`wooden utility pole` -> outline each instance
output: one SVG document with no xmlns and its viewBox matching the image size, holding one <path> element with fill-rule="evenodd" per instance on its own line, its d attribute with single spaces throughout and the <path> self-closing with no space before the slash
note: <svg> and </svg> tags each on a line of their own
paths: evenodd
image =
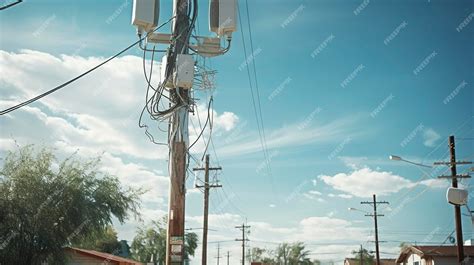
<svg viewBox="0 0 474 265">
<path fill-rule="evenodd" d="M 360 247 L 360 265 L 363 265 L 363 248 L 361 244 Z"/>
<path fill-rule="evenodd" d="M 166 265 L 180 265 L 184 264 L 184 238 L 185 216 L 185 193 L 186 157 L 189 138 L 188 131 L 188 119 L 189 111 L 188 107 L 189 97 L 189 90 L 177 87 L 176 89 L 170 89 L 170 97 L 174 104 L 180 104 L 184 106 L 174 111 L 171 117 L 170 134 L 170 181 L 169 204 L 166 256 Z M 190 19 L 187 13 L 188 7 L 188 0 L 174 0 L 174 14 L 175 18 L 173 22 L 172 35 L 174 45 L 168 55 L 167 75 L 170 76 L 176 67 L 176 59 L 178 54 L 187 54 L 189 37 L 188 32 L 192 30 L 189 26 Z"/>
<path fill-rule="evenodd" d="M 241 229 L 242 231 L 242 239 L 236 239 L 236 241 L 242 241 L 242 265 L 245 265 L 245 242 L 250 240 L 247 237 L 246 239 L 246 235 L 245 231 L 251 227 L 244 224 L 240 225 L 242 226 L 237 226 L 234 228 Z"/>
<path fill-rule="evenodd" d="M 379 216 L 381 217 L 385 215 L 381 214 L 378 214 L 377 211 L 377 204 L 389 204 L 389 203 L 385 201 L 377 202 L 375 193 L 373 196 L 373 200 L 372 202 L 368 201 L 364 202 L 361 202 L 361 204 L 369 204 L 373 206 L 373 214 L 366 214 L 366 216 L 369 216 L 374 218 L 375 230 L 375 238 L 376 258 L 376 265 L 380 265 L 380 258 L 379 247 L 378 228 L 378 220 L 377 220 Z"/>
<path fill-rule="evenodd" d="M 470 178 L 470 176 L 466 174 L 464 175 L 457 175 L 457 171 L 456 164 L 472 164 L 472 162 L 462 161 L 456 161 L 455 146 L 455 139 L 452 134 L 448 139 L 448 143 L 450 151 L 450 162 L 435 162 L 434 165 L 448 165 L 451 170 L 451 176 L 440 176 L 437 178 L 448 178 L 452 180 L 452 188 L 458 188 L 458 178 Z M 458 263 L 461 264 L 464 260 L 464 255 L 462 227 L 461 210 L 460 205 L 454 205 L 455 213 L 456 238 L 457 243 L 457 247 Z"/>
<path fill-rule="evenodd" d="M 217 261 L 217 265 L 221 264 L 220 263 L 220 257 L 221 259 L 220 252 L 220 245 L 218 242 L 217 249 L 217 256 L 216 257 Z"/>
<path fill-rule="evenodd" d="M 205 170 L 205 176 L 204 185 L 196 185 L 197 188 L 204 188 L 204 204 L 203 227 L 202 250 L 202 265 L 207 265 L 207 249 L 208 227 L 208 223 L 209 201 L 209 192 L 211 188 L 217 188 L 222 186 L 218 184 L 210 184 L 209 177 L 209 171 L 214 170 L 221 170 L 221 167 L 215 167 L 209 168 L 209 153 L 206 156 L 205 164 L 205 168 L 194 168 L 193 171 L 198 171 Z"/>
<path fill-rule="evenodd" d="M 229 263 L 230 259 L 230 253 L 231 252 L 227 251 L 227 265 L 231 264 Z"/>
</svg>

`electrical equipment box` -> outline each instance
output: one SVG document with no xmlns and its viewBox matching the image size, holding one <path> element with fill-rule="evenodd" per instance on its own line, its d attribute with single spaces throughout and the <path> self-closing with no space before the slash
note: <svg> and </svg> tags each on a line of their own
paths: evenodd
<svg viewBox="0 0 474 265">
<path fill-rule="evenodd" d="M 154 30 L 158 26 L 160 1 L 158 0 L 133 0 L 132 17 L 132 25 L 136 26 L 138 31 L 143 31 L 147 33 Z"/>
<path fill-rule="evenodd" d="M 194 79 L 194 66 L 195 68 L 194 61 L 192 55 L 184 54 L 177 54 L 173 81 L 174 87 L 181 87 L 187 89 L 192 88 Z"/>
<path fill-rule="evenodd" d="M 220 45 L 220 38 L 211 38 L 207 37 L 201 38 L 198 37 L 198 42 L 193 48 L 201 55 L 205 57 L 212 57 L 217 56 L 222 54 L 222 49 Z"/>
<path fill-rule="evenodd" d="M 231 37 L 231 34 L 236 31 L 237 13 L 237 0 L 210 0 L 209 15 L 210 31 L 215 32 L 219 36 L 224 36 Z"/>
<path fill-rule="evenodd" d="M 172 36 L 171 34 L 161 33 L 151 33 L 153 34 L 149 34 L 147 39 L 148 43 L 153 43 L 166 44 L 168 45 L 172 43 Z"/>
<path fill-rule="evenodd" d="M 469 195 L 467 190 L 463 189 L 450 187 L 447 191 L 446 197 L 449 203 L 455 205 L 462 206 L 467 204 Z"/>
</svg>

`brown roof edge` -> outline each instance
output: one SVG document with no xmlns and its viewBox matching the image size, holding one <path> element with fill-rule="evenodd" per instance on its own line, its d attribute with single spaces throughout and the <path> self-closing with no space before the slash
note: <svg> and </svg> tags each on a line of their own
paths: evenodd
<svg viewBox="0 0 474 265">
<path fill-rule="evenodd" d="M 403 251 L 401 251 L 399 256 L 396 261 L 397 263 L 401 263 L 405 261 L 408 256 L 412 254 L 416 254 L 422 257 L 422 258 L 427 257 L 439 256 L 452 257 L 456 256 L 456 246 L 436 246 L 430 245 L 432 246 L 410 246 L 406 247 Z M 464 246 L 465 254 L 468 255 L 474 255 L 474 246 Z"/>
<path fill-rule="evenodd" d="M 79 248 L 71 247 L 65 247 L 65 249 L 78 252 L 88 256 L 104 259 L 107 259 L 111 261 L 117 262 L 120 264 L 127 263 L 125 264 L 136 265 L 143 265 L 143 264 L 137 261 L 125 258 L 107 253 L 97 251 L 93 250 L 88 250 Z"/>
</svg>

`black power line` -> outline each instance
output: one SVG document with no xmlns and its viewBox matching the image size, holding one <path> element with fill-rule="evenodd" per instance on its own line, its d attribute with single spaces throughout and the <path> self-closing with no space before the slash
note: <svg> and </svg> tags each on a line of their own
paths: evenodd
<svg viewBox="0 0 474 265">
<path fill-rule="evenodd" d="M 11 107 L 1 111 L 0 116 L 4 115 L 15 110 L 30 104 L 40 99 L 61 89 L 78 80 L 83 77 L 99 68 L 112 60 L 116 58 L 144 40 L 148 35 L 164 26 L 174 19 L 174 16 L 167 21 L 162 24 L 153 31 L 150 32 L 143 37 L 138 40 L 119 52 L 113 56 L 92 68 L 76 77 L 50 90 L 30 99 Z"/>
<path fill-rule="evenodd" d="M 21 0 L 18 0 L 18 1 L 8 4 L 4 6 L 0 7 L 0 10 L 4 10 L 20 3 L 24 1 Z"/>
<path fill-rule="evenodd" d="M 247 49 L 245 41 L 244 31 L 242 23 L 242 18 L 240 10 L 240 7 L 238 7 L 238 16 L 241 30 L 242 43 L 244 54 L 244 60 L 248 77 L 249 85 L 251 96 L 253 108 L 257 124 L 257 128 L 259 133 L 259 138 L 265 160 L 264 163 L 266 165 L 271 184 L 272 192 L 274 197 L 275 187 L 270 162 L 270 156 L 269 156 L 265 133 L 263 117 L 261 107 L 260 94 L 259 92 L 257 75 L 255 58 L 253 58 L 253 66 L 254 84 L 252 82 L 252 77 L 250 71 L 250 65 L 249 58 L 253 57 L 255 52 L 253 47 L 253 43 L 251 31 L 251 27 L 249 14 L 248 1 L 245 1 L 246 7 L 248 29 L 249 33 L 250 45 L 250 53 L 248 58 L 247 55 Z M 255 86 L 255 93 L 253 85 Z M 255 97 L 254 92 L 256 95 Z"/>
</svg>

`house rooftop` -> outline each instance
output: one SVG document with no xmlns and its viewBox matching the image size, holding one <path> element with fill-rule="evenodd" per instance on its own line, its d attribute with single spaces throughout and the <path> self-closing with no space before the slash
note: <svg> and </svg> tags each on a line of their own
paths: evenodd
<svg viewBox="0 0 474 265">
<path fill-rule="evenodd" d="M 396 265 L 395 259 L 380 259 L 380 265 Z M 346 258 L 347 264 L 350 265 L 360 265 L 360 260 L 358 259 L 350 258 Z"/>
<path fill-rule="evenodd" d="M 118 256 L 113 255 L 109 253 L 99 252 L 100 251 L 89 250 L 72 247 L 67 247 L 66 250 L 71 252 L 88 256 L 100 259 L 105 260 L 109 263 L 106 264 L 110 264 L 131 265 L 142 265 L 142 263 L 129 259 L 128 259 Z"/>
<path fill-rule="evenodd" d="M 399 256 L 396 261 L 398 263 L 406 262 L 406 260 L 410 255 L 415 254 L 419 255 L 421 258 L 432 257 L 457 257 L 457 246 L 409 246 L 402 250 Z M 465 255 L 474 256 L 474 246 L 464 246 Z"/>
</svg>

